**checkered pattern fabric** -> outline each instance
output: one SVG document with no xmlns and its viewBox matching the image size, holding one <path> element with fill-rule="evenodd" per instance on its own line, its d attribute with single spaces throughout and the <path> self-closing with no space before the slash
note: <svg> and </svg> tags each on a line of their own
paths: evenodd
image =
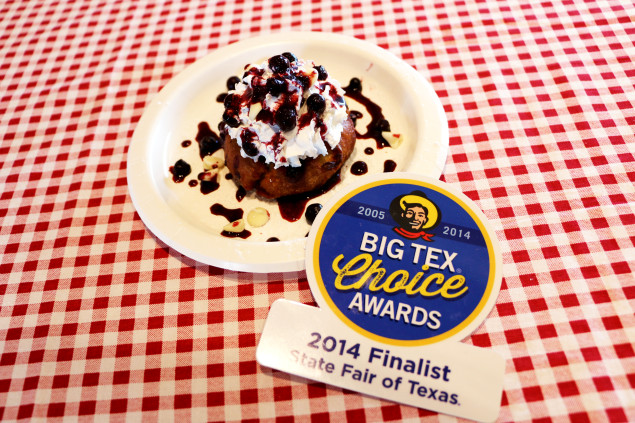
<svg viewBox="0 0 635 423">
<path fill-rule="evenodd" d="M 486 322 L 464 342 L 498 351 L 507 361 L 500 422 L 635 421 L 634 282 L 635 248 L 635 88 L 635 9 L 630 1 L 480 1 L 476 0 L 339 2 L 299 0 L 270 3 L 255 0 L 150 2 L 126 0 L 34 1 L 0 3 L 0 222 L 0 420 L 252 421 L 455 421 L 448 417 L 311 382 L 258 366 L 254 351 L 271 303 L 280 297 L 313 305 L 304 273 L 258 275 L 221 270 L 192 261 L 159 242 L 144 226 L 127 195 L 126 154 L 134 128 L 150 99 L 180 70 L 217 48 L 245 38 L 286 29 L 343 33 L 373 42 L 403 58 L 429 79 L 446 109 L 450 126 L 450 152 L 442 178 L 474 199 L 494 225 L 504 256 L 504 279 L 498 303 Z"/>
</svg>

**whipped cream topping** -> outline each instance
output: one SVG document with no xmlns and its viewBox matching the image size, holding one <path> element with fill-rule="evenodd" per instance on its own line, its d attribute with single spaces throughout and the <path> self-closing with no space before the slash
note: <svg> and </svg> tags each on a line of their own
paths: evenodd
<svg viewBox="0 0 635 423">
<path fill-rule="evenodd" d="M 224 131 L 240 145 L 242 156 L 274 164 L 275 168 L 286 166 L 301 167 L 301 160 L 328 154 L 328 149 L 335 149 L 340 142 L 344 123 L 348 117 L 347 108 L 344 99 L 344 91 L 337 80 L 330 78 L 324 68 L 308 60 L 299 59 L 289 52 L 273 57 L 263 63 L 246 65 L 243 77 L 225 97 Z"/>
</svg>

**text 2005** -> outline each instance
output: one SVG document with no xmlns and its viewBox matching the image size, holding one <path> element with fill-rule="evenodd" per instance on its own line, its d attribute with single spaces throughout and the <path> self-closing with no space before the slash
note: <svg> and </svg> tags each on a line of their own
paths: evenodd
<svg viewBox="0 0 635 423">
<path fill-rule="evenodd" d="M 385 215 L 385 211 L 363 206 L 358 206 L 358 208 L 357 215 L 358 215 L 375 218 L 380 220 L 384 219 Z"/>
</svg>

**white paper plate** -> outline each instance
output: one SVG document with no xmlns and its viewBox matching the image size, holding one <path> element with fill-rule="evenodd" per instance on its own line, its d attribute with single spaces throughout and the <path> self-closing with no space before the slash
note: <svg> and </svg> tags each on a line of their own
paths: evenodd
<svg viewBox="0 0 635 423">
<path fill-rule="evenodd" d="M 131 198 L 141 218 L 150 231 L 168 245 L 186 256 L 203 263 L 231 270 L 255 272 L 281 272 L 305 269 L 304 258 L 306 236 L 310 228 L 304 217 L 293 223 L 282 218 L 276 202 L 263 200 L 249 194 L 240 203 L 236 199 L 236 184 L 220 177 L 221 187 L 216 191 L 204 196 L 197 188 L 188 187 L 187 181 L 178 184 L 173 182 L 169 167 L 181 158 L 192 165 L 192 176 L 203 170 L 195 139 L 198 122 L 206 121 L 215 131 L 224 107 L 216 101 L 217 95 L 226 91 L 226 79 L 233 75 L 241 75 L 245 64 L 262 62 L 273 55 L 288 51 L 321 65 L 345 87 L 353 76 L 362 79 L 363 94 L 381 106 L 393 132 L 403 134 L 404 142 L 398 149 L 384 148 L 371 155 L 364 154 L 364 148 L 376 146 L 374 140 L 359 140 L 352 156 L 342 170 L 342 182 L 331 191 L 311 201 L 323 203 L 340 187 L 358 178 L 350 172 L 350 165 L 359 159 L 367 162 L 370 174 L 383 172 L 383 162 L 389 158 L 397 163 L 397 171 L 409 171 L 436 178 L 441 175 L 448 151 L 448 133 L 446 117 L 438 97 L 422 75 L 394 55 L 370 43 L 347 36 L 323 33 L 294 32 L 261 36 L 232 44 L 217 50 L 186 68 L 165 86 L 146 109 L 134 133 L 129 150 L 127 174 Z M 215 202 L 229 208 L 242 208 L 245 214 L 254 207 L 266 207 L 272 219 L 262 228 L 247 228 L 252 234 L 248 239 L 231 239 L 219 235 L 227 219 L 212 214 L 209 209 Z M 360 111 L 368 116 L 363 107 L 348 99 L 349 109 Z M 364 128 L 367 121 L 365 117 L 357 122 L 358 129 Z M 181 142 L 188 139 L 193 141 L 191 147 L 183 148 Z M 280 242 L 265 242 L 269 237 L 278 237 Z"/>
</svg>

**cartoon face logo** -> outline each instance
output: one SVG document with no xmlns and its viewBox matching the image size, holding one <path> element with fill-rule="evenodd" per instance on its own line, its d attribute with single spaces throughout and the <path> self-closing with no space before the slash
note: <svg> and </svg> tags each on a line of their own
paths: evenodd
<svg viewBox="0 0 635 423">
<path fill-rule="evenodd" d="M 390 205 L 389 211 L 392 217 L 399 226 L 392 229 L 404 238 L 413 239 L 421 238 L 426 241 L 432 241 L 433 234 L 425 231 L 425 229 L 429 229 L 434 227 L 439 223 L 441 214 L 439 208 L 420 191 L 413 191 L 411 193 L 399 196 L 393 199 Z"/>
</svg>

